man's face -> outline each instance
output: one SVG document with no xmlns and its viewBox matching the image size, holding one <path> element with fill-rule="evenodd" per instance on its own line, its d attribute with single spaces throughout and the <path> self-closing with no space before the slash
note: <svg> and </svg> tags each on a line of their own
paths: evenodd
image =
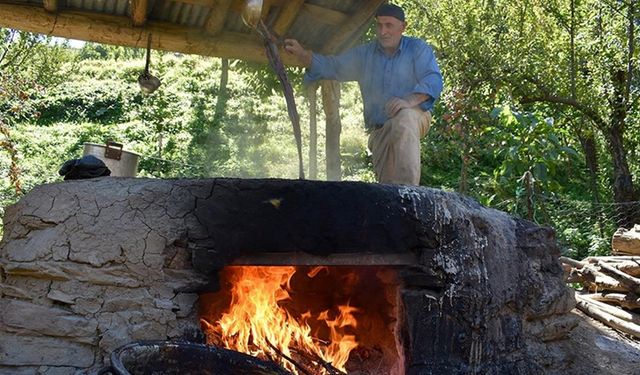
<svg viewBox="0 0 640 375">
<path fill-rule="evenodd" d="M 395 17 L 387 16 L 377 16 L 377 30 L 376 34 L 379 42 L 382 47 L 387 50 L 395 50 L 399 46 L 400 40 L 405 29 L 406 24 Z"/>
</svg>

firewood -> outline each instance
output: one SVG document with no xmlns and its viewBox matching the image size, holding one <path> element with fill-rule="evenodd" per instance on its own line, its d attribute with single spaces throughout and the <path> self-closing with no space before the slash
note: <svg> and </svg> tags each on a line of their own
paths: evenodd
<svg viewBox="0 0 640 375">
<path fill-rule="evenodd" d="M 619 255 L 621 256 L 593 256 L 585 258 L 583 262 L 593 263 L 597 260 L 602 261 L 609 263 L 613 263 L 631 261 L 640 264 L 640 256 L 625 256 Z"/>
<path fill-rule="evenodd" d="M 276 352 L 277 355 L 283 358 L 291 363 L 301 372 L 306 375 L 312 375 L 312 373 L 299 363 L 290 357 L 285 354 L 269 341 L 270 340 L 265 339 L 269 347 Z"/>
<path fill-rule="evenodd" d="M 618 229 L 614 234 L 612 240 L 612 250 L 613 254 L 621 254 L 640 255 L 640 225 L 635 225 L 633 229 L 629 230 L 622 228 Z"/>
<path fill-rule="evenodd" d="M 640 277 L 640 257 L 606 257 L 607 259 L 602 259 L 603 257 L 589 257 L 583 261 L 594 264 L 600 262 L 604 262 L 608 265 L 634 277 Z M 626 259 L 614 259 L 616 258 L 628 258 Z"/>
<path fill-rule="evenodd" d="M 601 272 L 617 280 L 628 288 L 628 290 L 640 295 L 640 279 L 636 278 L 625 273 L 603 262 L 599 262 L 595 264 L 600 268 Z"/>
<path fill-rule="evenodd" d="M 593 304 L 602 310 L 616 317 L 635 324 L 640 325 L 640 315 L 622 309 L 596 300 L 591 298 L 587 295 L 576 294 L 576 299 L 579 301 L 584 301 Z"/>
<path fill-rule="evenodd" d="M 640 297 L 634 294 L 630 293 L 626 294 L 618 293 L 596 293 L 584 295 L 591 299 L 598 301 L 616 304 L 627 309 L 632 310 L 640 309 Z"/>
<path fill-rule="evenodd" d="M 600 308 L 587 300 L 577 300 L 577 307 L 584 313 L 610 327 L 622 332 L 630 335 L 636 338 L 640 338 L 640 325 L 632 323 L 616 317 L 604 311 Z"/>
<path fill-rule="evenodd" d="M 583 268 L 586 264 L 586 263 L 578 261 L 568 257 L 561 256 L 559 259 L 561 263 L 570 265 L 571 267 L 579 269 Z"/>
<path fill-rule="evenodd" d="M 625 292 L 629 291 L 627 287 L 619 281 L 600 272 L 591 265 L 587 265 L 580 269 L 573 269 L 571 272 L 567 282 L 572 283 L 579 283 L 586 287 L 589 290 L 594 292 L 603 291 Z"/>
</svg>

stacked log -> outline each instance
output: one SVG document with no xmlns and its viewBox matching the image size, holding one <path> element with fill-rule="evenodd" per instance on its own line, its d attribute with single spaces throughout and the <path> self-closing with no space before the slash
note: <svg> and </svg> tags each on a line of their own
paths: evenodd
<svg viewBox="0 0 640 375">
<path fill-rule="evenodd" d="M 612 253 L 615 255 L 640 255 L 640 225 L 636 225 L 630 230 L 623 228 L 618 229 L 614 234 L 612 240 Z"/>
<path fill-rule="evenodd" d="M 626 255 L 622 256 L 599 256 L 589 257 L 581 261 L 565 257 L 559 257 L 565 271 L 567 283 L 582 285 L 582 290 L 576 293 L 577 307 L 586 314 L 610 327 L 634 337 L 640 340 L 640 255 L 636 256 Z"/>
</svg>

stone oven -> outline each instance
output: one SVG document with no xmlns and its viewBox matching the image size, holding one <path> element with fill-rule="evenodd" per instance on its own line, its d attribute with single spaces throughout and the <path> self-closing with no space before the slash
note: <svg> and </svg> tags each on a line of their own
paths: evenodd
<svg viewBox="0 0 640 375">
<path fill-rule="evenodd" d="M 357 342 L 343 368 L 357 374 L 542 374 L 554 359 L 544 354 L 546 342 L 563 338 L 576 323 L 568 313 L 574 306 L 573 295 L 563 283 L 553 231 L 482 206 L 467 197 L 428 188 L 346 182 L 217 179 L 181 180 L 105 178 L 39 186 L 6 211 L 0 256 L 0 374 L 69 374 L 101 368 L 112 350 L 136 340 L 220 340 L 213 326 L 230 299 L 231 283 L 238 271 L 268 266 L 295 270 L 283 277 L 291 283 L 282 301 L 300 316 L 349 305 L 345 311 L 358 319 L 361 329 L 348 325 L 344 334 Z M 314 323 L 326 347 L 331 325 Z M 336 313 L 326 312 L 324 322 L 337 320 Z M 268 282 L 253 280 L 251 285 L 262 286 Z"/>
</svg>

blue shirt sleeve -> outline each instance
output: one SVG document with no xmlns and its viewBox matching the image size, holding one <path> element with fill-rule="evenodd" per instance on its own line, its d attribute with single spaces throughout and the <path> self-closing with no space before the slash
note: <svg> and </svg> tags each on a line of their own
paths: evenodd
<svg viewBox="0 0 640 375">
<path fill-rule="evenodd" d="M 329 56 L 313 53 L 311 66 L 306 71 L 304 78 L 304 84 L 321 79 L 326 79 L 335 80 L 343 82 L 350 81 L 358 81 L 363 71 L 363 60 L 364 52 L 362 48 L 357 47 L 349 50 L 339 55 L 333 56 Z"/>
<path fill-rule="evenodd" d="M 414 93 L 422 93 L 430 96 L 430 99 L 426 102 L 431 105 L 439 98 L 443 88 L 443 79 L 432 48 L 425 43 L 420 43 L 420 47 L 416 50 L 414 67 L 415 71 L 415 76 L 418 77 L 418 81 L 413 90 Z"/>
</svg>

